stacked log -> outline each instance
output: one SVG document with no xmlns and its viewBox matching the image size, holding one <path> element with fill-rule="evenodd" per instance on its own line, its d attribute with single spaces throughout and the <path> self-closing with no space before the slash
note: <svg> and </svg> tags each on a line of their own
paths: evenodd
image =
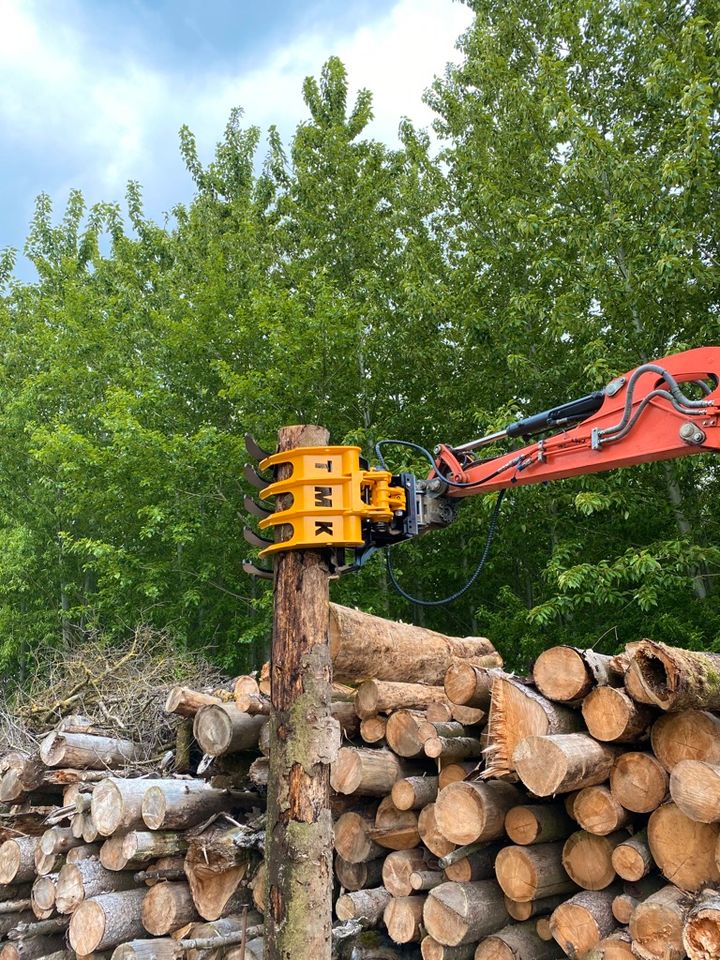
<svg viewBox="0 0 720 960">
<path fill-rule="evenodd" d="M 720 701 L 712 681 L 715 659 L 643 641 L 615 659 L 572 648 L 552 648 L 538 660 L 533 680 L 508 675 L 489 641 L 479 638 L 454 639 L 333 606 L 330 633 L 339 676 L 332 713 L 344 736 L 331 770 L 337 893 L 333 910 L 340 928 L 376 928 L 383 955 L 486 960 L 519 960 L 720 957 L 720 877 Z M 0 960 L 99 953 L 124 958 L 263 957 L 262 920 L 267 892 L 261 820 L 267 783 L 268 701 L 263 679 L 238 678 L 231 691 L 173 690 L 166 707 L 194 730 L 199 765 L 175 776 L 142 768 L 133 743 L 97 728 L 57 728 L 33 754 L 8 753 L 0 762 L 0 789 L 16 818 L 0 849 Z"/>
</svg>

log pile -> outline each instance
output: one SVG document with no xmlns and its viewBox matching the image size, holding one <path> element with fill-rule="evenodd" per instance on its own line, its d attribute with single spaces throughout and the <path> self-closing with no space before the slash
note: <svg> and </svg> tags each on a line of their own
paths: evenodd
<svg viewBox="0 0 720 960">
<path fill-rule="evenodd" d="M 643 640 L 615 659 L 565 647 L 549 649 L 537 660 L 532 679 L 509 676 L 489 641 L 479 638 L 455 639 L 331 606 L 331 638 L 336 677 L 333 714 L 344 735 L 331 769 L 336 881 L 334 947 L 337 956 L 477 960 L 627 959 L 720 958 L 720 718 L 720 657 L 674 650 Z M 36 752 L 7 752 L 0 761 L 0 960 L 68 959 L 98 954 L 120 960 L 221 958 L 261 960 L 267 875 L 263 861 L 268 742 L 268 691 L 262 676 L 238 678 L 227 692 L 173 688 L 165 706 L 178 719 L 176 767 L 150 773 L 136 762 L 136 745 L 80 717 L 66 718 L 40 742 Z"/>
</svg>

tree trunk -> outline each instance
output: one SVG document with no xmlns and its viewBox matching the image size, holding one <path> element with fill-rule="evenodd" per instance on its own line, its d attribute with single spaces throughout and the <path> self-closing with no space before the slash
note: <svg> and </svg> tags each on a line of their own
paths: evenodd
<svg viewBox="0 0 720 960">
<path fill-rule="evenodd" d="M 610 788 L 614 798 L 626 809 L 636 813 L 650 813 L 665 800 L 668 790 L 668 774 L 653 754 L 630 751 L 619 756 L 615 762 L 610 775 Z"/>
<path fill-rule="evenodd" d="M 616 877 L 615 869 L 612 864 L 612 854 L 615 848 L 629 836 L 624 830 L 608 836 L 599 836 L 580 830 L 570 836 L 564 845 L 562 858 L 563 866 L 572 880 L 584 889 L 593 891 L 602 890 L 609 886 Z"/>
<path fill-rule="evenodd" d="M 385 859 L 382 866 L 382 883 L 386 890 L 394 897 L 404 897 L 409 896 L 414 892 L 409 879 L 414 872 L 424 869 L 426 865 L 426 858 L 425 851 L 421 848 L 417 847 L 412 849 L 400 850 L 390 853 Z"/>
<path fill-rule="evenodd" d="M 344 890 L 352 892 L 374 887 L 382 883 L 382 873 L 384 861 L 380 859 L 373 860 L 368 862 L 352 863 L 337 855 L 335 859 L 335 873 L 340 884 Z"/>
<path fill-rule="evenodd" d="M 0 846 L 0 884 L 22 883 L 34 880 L 36 874 L 34 858 L 35 850 L 39 847 L 40 837 L 19 837 L 15 839 L 8 840 Z"/>
<path fill-rule="evenodd" d="M 655 866 L 647 841 L 647 833 L 645 829 L 620 843 L 613 851 L 611 859 L 613 867 L 618 875 L 626 881 L 637 882 L 648 874 Z"/>
<path fill-rule="evenodd" d="M 220 703 L 202 707 L 195 716 L 193 727 L 193 734 L 204 753 L 214 756 L 218 756 L 256 748 L 261 729 L 267 722 L 267 718 L 262 715 L 254 716 L 241 712 L 233 703 Z"/>
<path fill-rule="evenodd" d="M 82 901 L 107 893 L 132 889 L 137 886 L 132 873 L 124 871 L 111 871 L 104 868 L 101 863 L 93 859 L 88 859 L 75 864 L 65 864 L 59 872 L 56 887 L 55 907 L 60 914 L 72 914 Z"/>
<path fill-rule="evenodd" d="M 563 807 L 556 804 L 543 804 L 541 805 L 519 805 L 509 809 L 505 821 L 505 830 L 513 843 L 523 846 L 566 839 L 577 827 L 567 815 Z"/>
<path fill-rule="evenodd" d="M 150 830 L 180 830 L 200 824 L 213 814 L 231 809 L 233 805 L 233 797 L 225 790 L 214 789 L 201 781 L 168 780 L 151 783 L 142 800 L 141 811 L 143 821 Z"/>
<path fill-rule="evenodd" d="M 635 742 L 645 738 L 655 717 L 655 713 L 650 707 L 635 703 L 623 689 L 606 686 L 596 688 L 584 700 L 582 706 L 582 714 L 590 734 L 598 740 L 605 742 Z"/>
<path fill-rule="evenodd" d="M 199 692 L 183 686 L 174 686 L 169 693 L 164 708 L 166 712 L 178 715 L 187 718 L 193 718 L 202 707 L 212 704 L 218 704 L 222 702 L 219 697 Z"/>
<path fill-rule="evenodd" d="M 416 894 L 392 898 L 384 910 L 383 921 L 389 936 L 396 943 L 401 944 L 421 940 L 421 927 L 423 915 L 423 909 L 426 898 L 423 894 Z"/>
<path fill-rule="evenodd" d="M 487 728 L 486 770 L 483 777 L 506 777 L 514 773 L 513 753 L 518 744 L 527 737 L 557 734 L 568 734 L 581 729 L 582 723 L 577 713 L 569 708 L 552 703 L 530 687 L 511 677 L 501 676 L 495 678 L 492 688 L 492 697 Z"/>
<path fill-rule="evenodd" d="M 632 818 L 631 813 L 623 807 L 615 798 L 608 787 L 604 785 L 597 785 L 582 789 L 574 801 L 573 811 L 576 819 L 581 828 L 591 833 L 604 836 L 613 833 L 629 824 Z"/>
<path fill-rule="evenodd" d="M 575 891 L 577 887 L 567 874 L 562 862 L 563 846 L 562 841 L 528 846 L 507 846 L 500 850 L 495 861 L 495 871 L 498 882 L 506 896 L 517 902 L 531 901 L 537 899 Z"/>
<path fill-rule="evenodd" d="M 484 939 L 478 946 L 474 956 L 476 960 L 557 960 L 560 954 L 556 943 L 552 941 L 548 942 L 541 940 L 537 933 L 534 920 L 523 923 L 510 925 Z"/>
<path fill-rule="evenodd" d="M 142 923 L 146 930 L 154 936 L 162 936 L 175 931 L 186 924 L 193 922 L 199 919 L 190 889 L 186 882 L 165 882 L 154 885 L 146 894 L 142 907 Z"/>
<path fill-rule="evenodd" d="M 41 742 L 40 755 L 44 764 L 49 767 L 73 767 L 81 769 L 91 768 L 100 770 L 120 768 L 141 758 L 142 752 L 138 745 L 128 740 L 79 734 L 52 732 Z"/>
<path fill-rule="evenodd" d="M 342 681 L 353 682 L 359 677 L 442 686 L 448 669 L 456 658 L 473 659 L 481 666 L 500 666 L 502 662 L 491 642 L 484 638 L 454 638 L 420 627 L 391 621 L 335 604 L 330 604 L 330 645 L 335 678 Z M 362 643 L 358 643 L 358 637 L 362 637 Z"/>
<path fill-rule="evenodd" d="M 336 820 L 334 835 L 334 845 L 337 852 L 342 858 L 350 863 L 357 864 L 373 860 L 385 854 L 386 850 L 372 839 L 371 834 L 374 827 L 374 812 L 372 808 L 365 813 L 349 812 L 344 814 Z"/>
<path fill-rule="evenodd" d="M 691 819 L 703 823 L 720 823 L 720 765 L 709 764 L 698 760 L 683 760 L 673 767 L 670 778 L 670 792 L 672 799 L 682 813 Z"/>
<path fill-rule="evenodd" d="M 500 669 L 496 668 L 479 667 L 469 662 L 457 659 L 449 668 L 444 678 L 444 689 L 446 697 L 454 704 L 477 708 L 487 711 L 490 707 L 492 685 L 494 680 L 505 675 Z"/>
<path fill-rule="evenodd" d="M 394 754 L 387 750 L 343 747 L 338 752 L 331 771 L 330 780 L 333 789 L 342 794 L 355 794 L 371 796 L 384 796 L 390 793 L 393 785 L 397 780 L 417 774 L 418 768 L 403 764 Z"/>
<path fill-rule="evenodd" d="M 689 911 L 683 930 L 682 941 L 685 949 L 690 960 L 716 960 L 720 955 L 720 895 L 716 894 L 710 897 L 704 898 Z"/>
<path fill-rule="evenodd" d="M 601 744 L 586 734 L 577 733 L 568 735 L 546 736 L 531 736 L 522 741 L 515 750 L 513 760 L 516 772 L 527 789 L 536 795 L 543 797 L 576 790 L 601 783 L 608 778 L 614 761 L 619 754 L 619 749 Z"/>
<path fill-rule="evenodd" d="M 559 646 L 548 649 L 540 654 L 533 667 L 533 679 L 541 693 L 549 699 L 562 702 L 576 702 L 587 696 L 596 685 L 622 685 L 623 678 L 613 664 L 611 657 L 599 654 L 592 650 L 583 650 L 566 646 Z"/>
<path fill-rule="evenodd" d="M 268 960 L 329 960 L 332 905 L 332 825 L 330 809 L 330 764 L 335 760 L 340 744 L 340 726 L 330 715 L 332 672 L 329 639 L 329 570 L 321 551 L 285 551 L 275 555 L 274 606 L 271 669 L 270 773 L 269 777 L 266 844 L 268 899 L 265 914 L 265 944 Z M 326 445 L 328 432 L 320 427 L 298 426 L 285 428 L 279 432 L 279 451 L 305 446 Z M 293 468 L 282 463 L 277 470 L 278 481 L 288 479 Z M 288 497 L 279 497 L 276 509 L 287 507 Z M 287 538 L 287 527 L 277 530 L 279 539 Z"/>
<path fill-rule="evenodd" d="M 358 687 L 355 702 L 355 709 L 359 717 L 364 719 L 379 713 L 406 708 L 422 708 L 435 701 L 442 701 L 446 699 L 443 687 L 423 684 L 382 681 L 373 679 L 365 681 Z"/>
<path fill-rule="evenodd" d="M 152 783 L 146 779 L 130 779 L 108 778 L 99 783 L 93 791 L 91 802 L 91 817 L 99 835 L 107 837 L 122 829 L 127 830 L 143 826 L 143 820 L 141 815 L 143 798 Z"/>
<path fill-rule="evenodd" d="M 550 920 L 550 928 L 554 938 L 568 957 L 580 957 L 614 931 L 617 924 L 612 912 L 612 902 L 615 895 L 614 891 L 582 891 L 555 909 Z"/>
<path fill-rule="evenodd" d="M 683 923 L 691 902 L 685 893 L 674 886 L 668 885 L 639 904 L 631 917 L 629 926 L 635 955 L 643 960 L 681 960 L 686 956 L 682 940 Z"/>
<path fill-rule="evenodd" d="M 379 887 L 345 894 L 339 897 L 335 906 L 335 914 L 340 921 L 355 920 L 366 921 L 368 925 L 373 926 L 379 922 L 387 905 L 390 901 L 392 895 L 383 887 Z"/>
<path fill-rule="evenodd" d="M 656 721 L 651 730 L 651 745 L 654 754 L 668 772 L 681 760 L 701 760 L 715 764 L 720 764 L 720 719 L 707 711 L 690 710 L 662 716 Z"/>
<path fill-rule="evenodd" d="M 648 640 L 642 640 L 632 652 L 628 670 L 638 682 L 644 694 L 644 702 L 656 705 L 664 710 L 676 712 L 686 709 L 720 709 L 720 655 L 674 648 Z"/>
<path fill-rule="evenodd" d="M 435 820 L 444 837 L 456 844 L 467 844 L 479 841 L 488 842 L 504 835 L 504 820 L 509 809 L 521 801 L 521 793 L 512 785 L 501 781 L 475 782 L 462 781 L 451 784 L 439 792 L 435 807 Z"/>
<path fill-rule="evenodd" d="M 424 921 L 428 934 L 442 944 L 449 946 L 473 943 L 504 927 L 509 919 L 501 889 L 493 880 L 487 880 L 463 884 L 448 882 L 441 884 L 429 892 L 424 908 Z"/>
<path fill-rule="evenodd" d="M 438 793 L 438 778 L 431 776 L 408 777 L 397 781 L 392 786 L 391 795 L 393 802 L 399 810 L 418 810 L 430 803 L 435 801 Z"/>
<path fill-rule="evenodd" d="M 647 832 L 649 848 L 655 862 L 669 882 L 687 891 L 698 891 L 704 886 L 720 882 L 720 873 L 715 861 L 715 848 L 720 832 L 720 825 L 695 822 L 683 814 L 674 803 L 670 802 L 660 807 L 650 815 Z"/>
<path fill-rule="evenodd" d="M 142 904 L 147 891 L 143 888 L 105 894 L 82 902 L 73 913 L 70 924 L 68 937 L 70 945 L 77 954 L 84 957 L 118 945 L 125 941 L 139 938 L 145 933 L 141 920 Z"/>
</svg>

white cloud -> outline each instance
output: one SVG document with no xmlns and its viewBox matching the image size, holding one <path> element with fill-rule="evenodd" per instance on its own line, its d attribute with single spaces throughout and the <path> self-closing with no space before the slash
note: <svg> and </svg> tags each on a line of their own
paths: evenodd
<svg viewBox="0 0 720 960">
<path fill-rule="evenodd" d="M 429 126 L 432 117 L 421 101 L 423 91 L 450 59 L 458 59 L 453 44 L 472 19 L 468 7 L 453 0 L 399 0 L 387 14 L 349 34 L 338 34 L 327 22 L 270 52 L 262 67 L 196 71 L 184 76 L 125 55 L 108 60 L 97 51 L 77 16 L 73 20 L 58 18 L 57 8 L 30 0 L 0 0 L 0 124 L 5 150 L 48 159 L 49 192 L 58 195 L 70 184 L 81 187 L 91 199 L 119 199 L 129 178 L 143 182 L 151 211 L 157 202 L 168 206 L 179 198 L 176 187 L 183 175 L 177 148 L 177 129 L 186 122 L 196 134 L 203 154 L 208 155 L 221 134 L 231 108 L 242 105 L 246 122 L 265 127 L 276 122 L 286 139 L 306 113 L 301 94 L 302 79 L 309 74 L 318 75 L 324 60 L 336 53 L 346 64 L 353 90 L 366 85 L 374 94 L 375 117 L 370 134 L 393 144 L 400 118 L 406 115 L 419 125 Z"/>
</svg>

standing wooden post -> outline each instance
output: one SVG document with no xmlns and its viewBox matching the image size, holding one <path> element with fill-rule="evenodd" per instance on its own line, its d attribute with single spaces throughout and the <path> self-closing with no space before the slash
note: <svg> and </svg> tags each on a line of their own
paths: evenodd
<svg viewBox="0 0 720 960">
<path fill-rule="evenodd" d="M 267 898 L 265 917 L 265 960 L 330 960 L 331 948 L 333 830 L 329 802 L 329 766 L 340 746 L 340 727 L 330 714 L 331 690 L 331 660 L 328 639 L 329 601 L 329 570 L 321 550 L 296 550 L 274 555 L 274 611 L 271 666 L 270 764 L 269 769 L 266 844 Z M 280 429 L 278 452 L 305 446 L 328 445 L 328 431 L 318 426 L 293 426 Z M 278 471 L 278 480 L 288 477 L 289 468 L 283 464 Z M 281 526 L 277 539 L 287 539 Z"/>
</svg>

